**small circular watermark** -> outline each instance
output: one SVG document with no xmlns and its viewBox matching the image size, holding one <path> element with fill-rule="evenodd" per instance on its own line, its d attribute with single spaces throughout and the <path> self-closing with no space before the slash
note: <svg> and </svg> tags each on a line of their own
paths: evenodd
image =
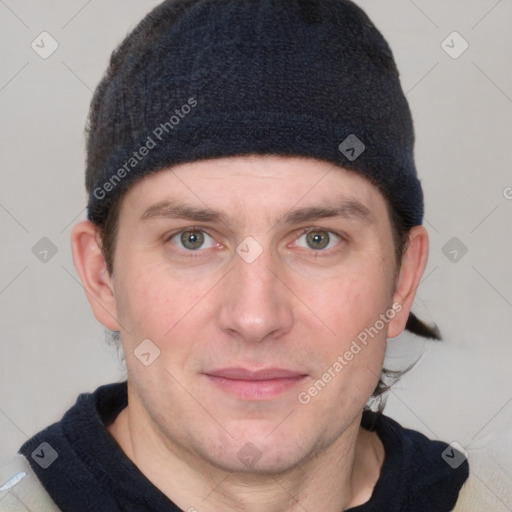
<svg viewBox="0 0 512 512">
<path fill-rule="evenodd" d="M 507 186 L 509 187 L 505 187 L 503 191 L 503 196 L 508 200 L 512 200 L 512 186 Z"/>
</svg>

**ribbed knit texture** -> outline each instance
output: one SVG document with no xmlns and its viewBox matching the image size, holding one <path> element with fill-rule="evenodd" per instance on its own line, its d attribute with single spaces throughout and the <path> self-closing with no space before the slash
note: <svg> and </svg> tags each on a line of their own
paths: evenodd
<svg viewBox="0 0 512 512">
<path fill-rule="evenodd" d="M 88 125 L 86 186 L 89 192 L 88 215 L 91 220 L 101 225 L 113 200 L 137 180 L 148 174 L 175 164 L 210 158 L 250 154 L 269 154 L 314 157 L 361 173 L 376 183 L 409 225 L 421 224 L 423 215 L 423 197 L 413 158 L 414 134 L 410 111 L 400 85 L 398 72 L 387 42 L 360 8 L 345 0 L 169 0 L 156 7 L 133 31 L 114 53 L 109 67 L 93 98 Z M 359 151 L 343 153 L 338 146 L 352 134 L 365 145 L 364 151 L 354 159 Z"/>
</svg>

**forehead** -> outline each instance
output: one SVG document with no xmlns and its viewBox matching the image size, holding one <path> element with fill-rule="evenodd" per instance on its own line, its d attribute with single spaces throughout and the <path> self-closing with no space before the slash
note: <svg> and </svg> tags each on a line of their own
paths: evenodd
<svg viewBox="0 0 512 512">
<path fill-rule="evenodd" d="M 361 175 L 328 162 L 310 158 L 268 155 L 249 155 L 205 160 L 182 164 L 158 171 L 136 182 L 125 195 L 123 202 L 125 213 L 137 215 L 139 221 L 165 211 L 170 212 L 174 206 L 181 207 L 185 206 L 203 211 L 218 212 L 222 218 L 203 220 L 218 220 L 226 223 L 229 216 L 239 217 L 248 215 L 274 222 L 277 216 L 281 217 L 294 208 L 342 208 L 347 217 L 374 219 L 387 215 L 386 201 L 378 188 Z M 300 221 L 300 214 L 286 220 Z"/>
</svg>

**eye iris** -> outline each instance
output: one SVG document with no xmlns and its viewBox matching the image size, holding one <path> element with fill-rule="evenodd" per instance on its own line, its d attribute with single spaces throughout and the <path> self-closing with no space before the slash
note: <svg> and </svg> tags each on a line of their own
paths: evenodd
<svg viewBox="0 0 512 512">
<path fill-rule="evenodd" d="M 310 246 L 314 249 L 323 249 L 328 245 L 329 241 L 329 235 L 325 232 L 312 231 L 307 233 L 307 241 Z"/>
<path fill-rule="evenodd" d="M 181 234 L 181 241 L 184 247 L 191 249 L 198 249 L 204 242 L 204 236 L 201 232 L 197 231 L 186 231 Z"/>
</svg>

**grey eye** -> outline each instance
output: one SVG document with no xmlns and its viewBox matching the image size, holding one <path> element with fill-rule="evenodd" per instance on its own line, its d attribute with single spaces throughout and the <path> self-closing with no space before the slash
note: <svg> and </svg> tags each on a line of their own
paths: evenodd
<svg viewBox="0 0 512 512">
<path fill-rule="evenodd" d="M 170 240 L 183 248 L 187 250 L 194 251 L 203 248 L 209 248 L 214 246 L 215 244 L 214 240 L 208 235 L 204 232 L 200 230 L 185 230 L 173 236 Z M 211 240 L 210 244 L 205 247 L 203 247 L 208 238 Z"/>
<path fill-rule="evenodd" d="M 197 231 L 187 231 L 182 233 L 180 239 L 184 247 L 191 249 L 196 249 L 200 248 L 204 241 L 204 236 L 201 232 Z"/>
<path fill-rule="evenodd" d="M 332 248 L 335 244 L 336 240 L 340 240 L 340 237 L 334 233 L 327 231 L 318 229 L 316 230 L 311 230 L 301 235 L 298 240 L 299 240 L 305 237 L 307 246 L 305 247 L 315 250 L 322 250 L 326 248 Z M 298 245 L 304 247 L 304 245 Z"/>
</svg>

